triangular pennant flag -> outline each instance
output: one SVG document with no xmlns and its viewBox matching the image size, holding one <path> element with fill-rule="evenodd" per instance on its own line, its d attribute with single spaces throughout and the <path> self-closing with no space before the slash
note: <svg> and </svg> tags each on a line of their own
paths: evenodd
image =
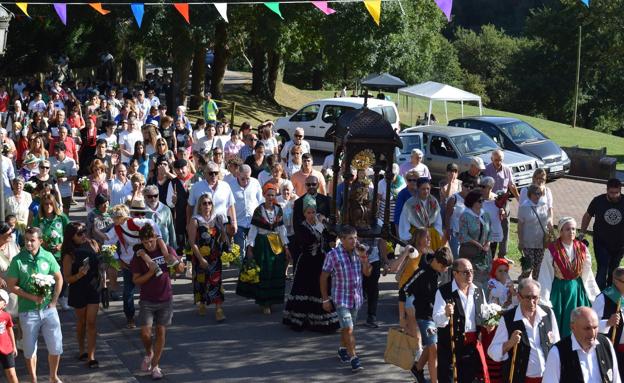
<svg viewBox="0 0 624 383">
<path fill-rule="evenodd" d="M 381 0 L 364 0 L 365 5 L 367 9 L 373 18 L 375 22 L 378 26 L 380 25 L 381 5 Z"/>
<path fill-rule="evenodd" d="M 98 12 L 103 15 L 106 15 L 111 12 L 108 10 L 103 9 L 102 4 L 103 3 L 89 3 L 90 6 Z"/>
<path fill-rule="evenodd" d="M 437 5 L 442 11 L 446 16 L 448 21 L 450 22 L 451 18 L 451 13 L 453 2 L 453 0 L 434 0 Z"/>
<path fill-rule="evenodd" d="M 581 0 L 582 3 L 586 5 L 585 6 L 589 7 L 590 3 L 590 0 Z"/>
<path fill-rule="evenodd" d="M 141 28 L 143 16 L 144 14 L 144 3 L 131 3 L 131 8 L 136 20 L 139 27 L 140 28 Z"/>
<path fill-rule="evenodd" d="M 67 25 L 67 4 L 65 3 L 54 3 L 54 8 L 59 17 L 64 25 Z"/>
<path fill-rule="evenodd" d="M 335 13 L 336 11 L 328 6 L 328 2 L 326 1 L 312 1 L 313 5 L 314 5 L 324 13 L 327 15 L 329 15 Z"/>
<path fill-rule="evenodd" d="M 227 3 L 213 3 L 213 4 L 221 16 L 225 21 L 229 23 L 227 15 Z"/>
<path fill-rule="evenodd" d="M 189 4 L 187 3 L 173 3 L 173 5 L 179 13 L 183 16 L 186 21 L 186 22 L 190 24 L 189 11 Z"/>
<path fill-rule="evenodd" d="M 28 3 L 22 2 L 17 2 L 16 5 L 26 16 L 30 17 L 30 15 L 28 13 Z"/>
<path fill-rule="evenodd" d="M 277 14 L 282 19 L 284 19 L 279 8 L 279 2 L 265 2 L 264 5 Z"/>
</svg>

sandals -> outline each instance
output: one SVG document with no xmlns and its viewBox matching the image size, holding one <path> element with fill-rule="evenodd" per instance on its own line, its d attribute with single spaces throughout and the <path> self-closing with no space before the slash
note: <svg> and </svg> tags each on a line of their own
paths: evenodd
<svg viewBox="0 0 624 383">
<path fill-rule="evenodd" d="M 91 360 L 87 363 L 88 368 L 92 369 L 99 368 L 99 362 L 95 359 Z"/>
</svg>

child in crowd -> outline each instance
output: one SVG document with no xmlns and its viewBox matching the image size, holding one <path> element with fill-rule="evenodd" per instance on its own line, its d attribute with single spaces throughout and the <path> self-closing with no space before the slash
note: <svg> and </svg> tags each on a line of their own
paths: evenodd
<svg viewBox="0 0 624 383">
<path fill-rule="evenodd" d="M 504 309 L 511 307 L 515 293 L 513 282 L 509 276 L 509 264 L 507 260 L 503 258 L 498 258 L 492 261 L 492 268 L 490 274 L 490 278 L 488 281 L 487 288 L 489 297 L 488 302 L 499 304 Z"/>
<path fill-rule="evenodd" d="M 13 324 L 11 315 L 4 310 L 9 301 L 9 294 L 4 290 L 0 290 L 0 363 L 5 372 L 8 383 L 17 383 L 18 381 L 15 368 L 15 358 L 18 353 L 16 346 L 15 338 L 13 330 Z"/>
</svg>

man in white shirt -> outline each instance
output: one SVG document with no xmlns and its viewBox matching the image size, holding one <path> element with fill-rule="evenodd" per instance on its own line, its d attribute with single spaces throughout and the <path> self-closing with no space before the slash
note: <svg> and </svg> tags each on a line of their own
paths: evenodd
<svg viewBox="0 0 624 383">
<path fill-rule="evenodd" d="M 126 197 L 131 194 L 132 190 L 132 184 L 127 177 L 127 167 L 122 162 L 116 166 L 116 176 L 108 181 L 108 186 L 110 194 L 110 205 L 113 206 L 124 203 Z"/>
<path fill-rule="evenodd" d="M 452 383 L 454 374 L 456 374 L 458 383 L 473 382 L 480 373 L 487 373 L 487 367 L 480 362 L 485 358 L 481 355 L 483 351 L 478 336 L 483 320 L 480 307 L 486 303 L 485 296 L 482 289 L 473 284 L 474 268 L 468 259 L 457 259 L 452 263 L 453 281 L 440 286 L 436 294 L 433 309 L 433 319 L 438 329 L 438 345 L 437 349 L 438 359 L 438 382 L 445 383 Z M 450 318 L 452 318 L 453 336 L 451 340 Z M 452 362 L 452 349 L 455 354 L 455 366 Z"/>
<path fill-rule="evenodd" d="M 559 331 L 555 316 L 552 310 L 546 306 L 539 305 L 540 287 L 538 282 L 530 278 L 525 278 L 520 281 L 518 288 L 519 305 L 505 312 L 499 324 L 494 337 L 488 349 L 488 354 L 494 361 L 505 362 L 505 373 L 509 373 L 514 351 L 516 347 L 513 379 L 511 383 L 540 383 L 544 373 L 548 352 L 552 346 L 560 340 Z"/>
<path fill-rule="evenodd" d="M 134 148 L 136 141 L 143 141 L 143 135 L 140 130 L 135 128 L 135 123 L 128 123 L 127 130 L 120 133 L 119 138 L 119 146 L 120 144 L 122 162 L 127 164 L 134 152 Z"/>
<path fill-rule="evenodd" d="M 280 153 L 280 157 L 285 164 L 288 164 L 289 160 L 290 152 L 291 148 L 296 145 L 301 146 L 304 154 L 306 153 L 310 153 L 310 146 L 308 142 L 304 138 L 304 129 L 300 127 L 295 129 L 294 136 L 292 139 L 285 143 Z"/>
<path fill-rule="evenodd" d="M 31 115 L 36 112 L 38 112 L 43 113 L 46 109 L 46 103 L 42 100 L 42 96 L 40 92 L 36 92 L 34 96 L 34 98 L 28 105 L 28 111 Z"/>
<path fill-rule="evenodd" d="M 572 334 L 558 342 L 550 351 L 547 358 L 544 376 L 542 383 L 571 383 L 575 382 L 594 383 L 610 382 L 615 383 L 621 383 L 616 354 L 614 349 L 607 337 L 599 333 L 599 322 L 596 313 L 590 308 L 581 306 L 573 310 L 570 318 Z"/>
<path fill-rule="evenodd" d="M 228 182 L 234 195 L 235 203 L 236 218 L 238 229 L 234 237 L 234 242 L 239 245 L 241 249 L 246 249 L 246 237 L 251 225 L 251 219 L 255 210 L 264 200 L 261 186 L 258 180 L 250 176 L 252 171 L 249 165 L 244 164 L 239 167 L 239 171 L 236 178 Z"/>
<path fill-rule="evenodd" d="M 623 337 L 624 321 L 621 319 L 624 312 L 624 304 L 617 305 L 623 299 L 624 291 L 624 267 L 619 267 L 614 270 L 612 277 L 612 285 L 608 287 L 597 296 L 592 305 L 592 308 L 596 313 L 599 320 L 599 331 L 611 339 L 615 339 L 614 345 L 617 355 L 620 376 L 624 376 L 624 335 Z"/>
<path fill-rule="evenodd" d="M 149 99 L 145 98 L 145 92 L 142 90 L 140 90 L 137 95 L 137 100 L 136 105 L 139 111 L 139 114 L 138 118 L 144 123 L 147 118 L 151 105 L 151 103 Z"/>
<path fill-rule="evenodd" d="M 201 195 L 206 193 L 212 195 L 213 207 L 216 215 L 220 215 L 224 220 L 224 222 L 228 222 L 226 228 L 230 237 L 234 236 L 237 230 L 237 225 L 234 196 L 228 183 L 219 180 L 220 168 L 217 164 L 211 161 L 204 167 L 204 180 L 196 183 L 191 187 L 187 209 L 187 225 L 195 211 L 195 207 Z"/>
<path fill-rule="evenodd" d="M 147 92 L 147 99 L 149 100 L 151 108 L 152 107 L 158 108 L 160 106 L 160 102 L 159 98 L 155 95 L 155 91 L 153 89 L 149 89 Z"/>
<path fill-rule="evenodd" d="M 405 176 L 406 173 L 414 168 L 418 172 L 420 177 L 432 178 L 430 172 L 427 166 L 422 162 L 423 158 L 423 153 L 419 148 L 414 148 L 411 152 L 411 156 L 410 161 L 404 163 L 400 165 L 400 169 L 399 171 L 402 176 Z"/>
</svg>

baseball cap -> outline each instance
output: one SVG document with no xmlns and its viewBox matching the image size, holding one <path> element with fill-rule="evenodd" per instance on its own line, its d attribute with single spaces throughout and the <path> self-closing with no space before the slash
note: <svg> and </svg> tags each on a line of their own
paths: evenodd
<svg viewBox="0 0 624 383">
<path fill-rule="evenodd" d="M 7 291 L 3 289 L 0 289 L 0 299 L 4 301 L 7 305 L 9 302 L 9 295 Z"/>
</svg>

